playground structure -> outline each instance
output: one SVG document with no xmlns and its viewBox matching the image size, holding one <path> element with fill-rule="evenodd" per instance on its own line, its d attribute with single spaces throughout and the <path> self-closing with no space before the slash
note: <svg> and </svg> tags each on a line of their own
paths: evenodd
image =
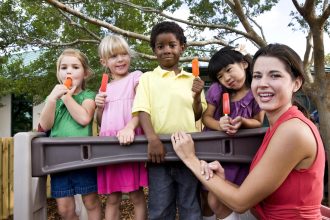
<svg viewBox="0 0 330 220">
<path fill-rule="evenodd" d="M 22 219 L 31 220 L 35 219 L 46 220 L 47 216 L 46 178 L 48 174 L 88 167 L 93 167 L 102 165 L 132 161 L 147 161 L 147 141 L 145 136 L 136 136 L 134 142 L 129 146 L 120 146 L 116 137 L 85 137 L 53 138 L 45 137 L 45 133 L 37 132 L 24 132 L 18 133 L 14 136 L 14 219 Z M 195 150 L 198 158 L 209 161 L 216 160 L 223 162 L 227 162 L 250 163 L 254 155 L 261 143 L 267 128 L 258 128 L 256 129 L 242 129 L 234 136 L 230 136 L 222 132 L 213 131 L 192 133 L 192 137 L 195 143 Z M 164 145 L 167 153 L 164 161 L 179 161 L 171 145 L 170 135 L 161 135 L 160 138 Z"/>
</svg>

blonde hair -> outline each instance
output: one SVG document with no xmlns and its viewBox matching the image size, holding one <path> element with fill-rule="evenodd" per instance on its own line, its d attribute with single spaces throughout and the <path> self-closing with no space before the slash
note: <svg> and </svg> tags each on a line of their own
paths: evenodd
<svg viewBox="0 0 330 220">
<path fill-rule="evenodd" d="M 108 35 L 103 38 L 98 48 L 98 53 L 100 58 L 106 60 L 110 58 L 112 56 L 118 54 L 127 54 L 131 57 L 135 56 L 134 55 L 134 52 L 130 49 L 128 44 L 126 40 L 121 36 L 117 35 Z"/>
<path fill-rule="evenodd" d="M 68 56 L 76 57 L 81 63 L 84 69 L 86 76 L 83 81 L 82 88 L 83 89 L 85 89 L 85 84 L 86 84 L 85 80 L 89 79 L 94 73 L 93 72 L 89 65 L 88 59 L 86 55 L 80 51 L 76 49 L 68 48 L 69 49 L 65 49 L 60 55 L 57 61 L 57 71 L 56 75 L 59 82 L 62 83 L 59 76 L 60 67 L 63 57 Z"/>
</svg>

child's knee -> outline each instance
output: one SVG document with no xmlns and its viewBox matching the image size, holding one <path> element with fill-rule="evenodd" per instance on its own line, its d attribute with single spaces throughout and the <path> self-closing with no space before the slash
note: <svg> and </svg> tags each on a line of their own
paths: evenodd
<svg viewBox="0 0 330 220">
<path fill-rule="evenodd" d="M 82 198 L 85 206 L 87 210 L 92 210 L 100 206 L 101 205 L 100 202 L 98 195 L 95 193 L 90 193 L 92 194 L 83 195 Z"/>
<path fill-rule="evenodd" d="M 75 210 L 75 206 L 73 205 L 64 205 L 58 204 L 58 214 L 64 219 L 73 219 L 76 215 Z"/>
<path fill-rule="evenodd" d="M 117 193 L 113 193 L 108 196 L 107 201 L 107 205 L 119 205 L 122 199 L 122 193 L 115 192 Z"/>
<path fill-rule="evenodd" d="M 145 198 L 143 190 L 137 190 L 139 191 L 130 192 L 129 195 L 130 199 L 133 204 L 138 204 L 145 203 Z"/>
</svg>

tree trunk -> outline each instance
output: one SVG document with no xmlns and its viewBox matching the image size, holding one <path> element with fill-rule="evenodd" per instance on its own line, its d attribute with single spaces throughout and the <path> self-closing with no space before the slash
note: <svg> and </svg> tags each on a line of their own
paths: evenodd
<svg viewBox="0 0 330 220">
<path fill-rule="evenodd" d="M 329 105 L 330 105 L 329 101 L 325 101 L 323 102 L 318 102 L 317 107 L 320 120 L 319 125 L 320 123 L 320 131 L 322 139 L 326 152 L 327 159 L 329 162 L 330 156 L 330 147 L 329 149 L 330 143 L 330 122 L 329 124 L 330 116 Z M 330 202 L 330 195 L 328 192 L 328 202 L 329 200 Z M 330 191 L 330 185 L 328 184 L 328 190 L 329 193 Z M 330 163 L 328 163 L 328 170 L 330 170 Z M 328 176 L 328 183 L 330 182 L 329 174 Z M 329 98 L 325 100 L 330 100 L 330 97 L 326 97 Z M 327 93 L 325 90 L 324 93 Z"/>
</svg>

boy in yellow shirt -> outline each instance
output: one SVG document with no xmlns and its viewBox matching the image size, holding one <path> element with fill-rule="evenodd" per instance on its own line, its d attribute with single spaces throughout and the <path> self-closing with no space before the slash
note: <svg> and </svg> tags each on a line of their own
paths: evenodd
<svg viewBox="0 0 330 220">
<path fill-rule="evenodd" d="M 160 134 L 171 134 L 177 131 L 183 130 L 187 132 L 197 132 L 195 121 L 199 120 L 206 107 L 205 95 L 203 91 L 204 83 L 199 77 L 195 77 L 190 73 L 186 72 L 179 67 L 179 60 L 186 47 L 186 38 L 181 27 L 174 22 L 169 22 L 165 21 L 155 25 L 152 30 L 150 44 L 158 60 L 159 66 L 152 71 L 145 73 L 141 76 L 133 107 L 133 113 L 139 113 L 139 119 L 148 140 L 148 157 L 150 161 L 148 164 L 149 178 L 149 219 L 175 219 L 176 213 L 176 203 L 178 208 L 180 220 L 197 220 L 201 219 L 201 212 L 198 200 L 198 181 L 187 167 L 181 162 L 164 162 L 164 158 L 166 153 L 163 145 L 158 136 Z"/>
</svg>

